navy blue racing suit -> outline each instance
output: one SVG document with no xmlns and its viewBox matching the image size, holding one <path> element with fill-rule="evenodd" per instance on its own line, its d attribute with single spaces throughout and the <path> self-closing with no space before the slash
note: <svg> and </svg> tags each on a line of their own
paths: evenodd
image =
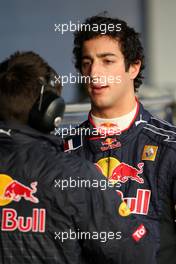
<svg viewBox="0 0 176 264">
<path fill-rule="evenodd" d="M 174 207 L 176 203 L 176 127 L 166 122 L 154 117 L 138 102 L 138 108 L 134 119 L 128 129 L 115 133 L 104 134 L 97 131 L 90 114 L 88 120 L 80 125 L 75 136 L 71 135 L 65 139 L 64 148 L 66 152 L 73 152 L 82 157 L 96 164 L 98 168 L 108 180 L 113 181 L 118 187 L 117 193 L 129 207 L 133 215 L 139 216 L 140 220 L 145 224 L 152 234 L 155 247 L 155 262 L 161 264 L 176 264 L 176 233 L 175 212 Z"/>
</svg>

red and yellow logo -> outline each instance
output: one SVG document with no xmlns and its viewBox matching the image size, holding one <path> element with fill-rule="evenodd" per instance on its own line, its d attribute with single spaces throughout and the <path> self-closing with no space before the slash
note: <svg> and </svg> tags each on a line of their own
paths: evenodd
<svg viewBox="0 0 176 264">
<path fill-rule="evenodd" d="M 135 182 L 138 184 L 144 184 L 144 180 L 142 176 L 144 164 L 143 162 L 138 163 L 136 167 L 134 167 L 126 163 L 122 162 L 121 162 L 117 159 L 113 157 L 107 157 L 100 159 L 96 164 L 96 165 L 99 170 L 112 184 L 118 184 L 119 189 L 121 187 L 121 183 L 124 184 L 129 181 Z M 118 195 L 119 195 L 124 203 L 121 204 L 119 208 L 119 214 L 122 216 L 127 216 L 131 213 L 136 214 L 141 214 L 146 215 L 148 214 L 151 194 L 151 190 L 145 189 L 140 189 L 138 188 L 136 193 L 136 197 L 124 197 L 122 192 L 121 190 L 117 190 Z"/>
<path fill-rule="evenodd" d="M 133 167 L 126 163 L 122 162 L 121 162 L 115 158 L 111 157 L 108 157 L 101 159 L 97 162 L 97 166 L 102 173 L 103 174 L 114 184 L 118 182 L 125 183 L 129 180 L 139 182 L 137 183 L 143 184 L 144 182 L 143 177 L 142 179 L 139 175 L 143 173 L 143 169 L 144 163 L 141 163 L 143 162 L 137 164 L 138 168 Z"/>
<path fill-rule="evenodd" d="M 37 187 L 37 182 L 33 182 L 30 184 L 31 188 L 27 186 L 26 186 L 18 181 L 14 180 L 11 176 L 4 174 L 0 174 L 0 206 L 4 206 L 12 202 L 13 201 L 18 202 L 23 198 L 34 203 L 38 203 L 39 202 L 38 198 L 33 195 L 37 190 L 36 185 Z"/>
<path fill-rule="evenodd" d="M 8 175 L 4 174 L 0 174 L 0 206 L 4 206 L 12 202 L 13 198 L 11 197 L 5 197 L 5 194 L 7 186 L 11 184 L 13 181 L 13 179 Z"/>
<path fill-rule="evenodd" d="M 17 230 L 23 232 L 45 232 L 46 218 L 46 208 L 32 208 L 32 216 L 25 217 L 17 214 L 19 213 L 13 208 L 3 208 L 2 210 L 0 224 L 0 229 L 3 231 L 9 232 Z M 39 202 L 38 198 L 33 195 L 37 190 L 36 185 L 37 187 L 37 182 L 32 182 L 29 187 L 15 180 L 10 176 L 6 174 L 0 174 L 0 206 L 5 206 L 14 201 L 18 202 L 22 199 L 35 203 Z"/>
</svg>

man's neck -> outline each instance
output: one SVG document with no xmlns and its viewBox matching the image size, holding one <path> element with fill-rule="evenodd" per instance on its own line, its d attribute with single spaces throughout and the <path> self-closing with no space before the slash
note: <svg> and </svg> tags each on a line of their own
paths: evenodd
<svg viewBox="0 0 176 264">
<path fill-rule="evenodd" d="M 136 115 L 138 107 L 137 107 L 138 105 L 136 101 L 135 104 L 135 105 L 131 111 L 126 114 L 122 115 L 118 117 L 117 116 L 112 118 L 103 118 L 95 116 L 92 112 L 91 115 L 92 119 L 96 127 L 103 128 L 103 129 L 107 129 L 112 128 L 110 129 L 116 131 L 118 128 L 118 131 L 123 131 L 127 129 L 130 125 L 134 119 Z"/>
<path fill-rule="evenodd" d="M 134 99 L 129 101 L 128 104 L 120 104 L 113 108 L 108 108 L 102 109 L 96 108 L 92 105 L 91 113 L 95 116 L 101 118 L 110 119 L 114 118 L 118 118 L 128 114 L 129 113 L 134 109 L 136 105 L 136 100 L 135 96 Z"/>
</svg>

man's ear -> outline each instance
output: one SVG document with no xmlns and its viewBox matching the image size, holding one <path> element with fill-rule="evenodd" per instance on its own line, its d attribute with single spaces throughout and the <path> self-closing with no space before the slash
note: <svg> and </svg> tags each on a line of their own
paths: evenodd
<svg viewBox="0 0 176 264">
<path fill-rule="evenodd" d="M 135 79 L 138 74 L 140 70 L 141 65 L 141 61 L 139 60 L 134 64 L 130 65 L 129 70 L 130 79 L 133 80 Z"/>
</svg>

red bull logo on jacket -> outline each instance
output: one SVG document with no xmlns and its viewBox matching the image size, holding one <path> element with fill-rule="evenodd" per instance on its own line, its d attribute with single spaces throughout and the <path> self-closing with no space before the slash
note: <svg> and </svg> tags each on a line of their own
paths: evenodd
<svg viewBox="0 0 176 264">
<path fill-rule="evenodd" d="M 1 216 L 2 217 L 1 222 L 1 231 L 13 231 L 17 230 L 23 232 L 45 232 L 45 228 L 46 210 L 43 208 L 33 208 L 32 215 L 27 217 L 21 216 L 19 212 L 13 208 L 3 208 Z M 11 176 L 4 174 L 0 174 L 0 207 L 5 206 L 13 202 L 19 202 L 23 199 L 30 202 L 35 204 L 39 203 L 39 199 L 34 195 L 37 191 L 37 182 L 31 182 L 30 187 L 23 184 L 18 181 L 14 180 Z"/>
<path fill-rule="evenodd" d="M 121 184 L 124 184 L 131 181 L 131 182 L 135 182 L 138 184 L 144 184 L 144 180 L 141 175 L 143 172 L 144 163 L 142 162 L 141 162 L 137 164 L 137 168 L 126 163 L 122 162 L 121 162 L 117 159 L 113 157 L 107 157 L 99 160 L 96 164 L 96 165 L 98 169 L 111 183 L 115 184 L 119 183 L 118 187 L 121 187 Z M 136 190 L 136 197 L 123 197 L 125 196 L 120 189 L 116 192 L 120 195 L 121 199 L 126 203 L 130 210 L 132 214 L 139 214 L 146 215 L 148 214 L 151 196 L 151 190 L 138 188 Z"/>
<path fill-rule="evenodd" d="M 28 187 L 15 180 L 7 186 L 4 192 L 4 198 L 11 199 L 14 201 L 19 202 L 23 197 L 26 200 L 30 201 L 34 203 L 39 203 L 38 198 L 37 198 L 32 194 L 36 193 L 37 190 L 36 185 L 37 187 L 37 182 L 33 182 L 30 184 L 31 188 Z"/>
<path fill-rule="evenodd" d="M 17 211 L 11 208 L 4 208 L 3 210 L 2 208 L 2 213 L 1 230 L 4 231 L 13 231 L 17 230 L 23 232 L 45 232 L 45 227 L 46 211 L 47 210 L 43 209 L 34 208 L 32 212 L 32 216 L 25 217 L 17 215 Z"/>
<path fill-rule="evenodd" d="M 139 176 L 139 175 L 143 173 L 143 169 L 144 163 L 142 162 L 137 164 L 137 167 L 139 168 L 136 168 L 127 164 L 128 163 L 121 162 L 115 158 L 113 157 L 108 157 L 100 159 L 97 163 L 96 162 L 97 166 L 104 176 L 108 178 L 108 180 L 109 180 L 115 183 L 118 182 L 125 183 L 129 180 L 134 181 L 138 183 L 143 184 L 144 182 L 143 178 Z"/>
<path fill-rule="evenodd" d="M 127 164 L 123 162 L 113 169 L 112 176 L 108 179 L 110 180 L 114 180 L 123 183 L 127 182 L 129 179 L 133 181 L 135 181 L 142 184 L 144 183 L 144 180 L 140 177 L 139 176 L 142 172 L 143 174 L 143 167 L 144 163 L 140 163 L 136 166 L 138 166 L 138 169 Z"/>
<path fill-rule="evenodd" d="M 4 174 L 0 174 L 0 206 L 6 205 L 12 202 L 12 201 L 19 202 L 22 198 L 33 203 L 37 203 L 39 202 L 38 198 L 33 195 L 37 192 L 37 185 L 38 183 L 36 181 L 31 183 L 29 187 L 23 184 L 18 181 L 14 180 L 11 176 Z"/>
<path fill-rule="evenodd" d="M 123 197 L 123 193 L 122 192 L 118 190 L 117 192 L 118 194 L 121 198 L 127 205 L 131 212 L 131 213 L 136 214 L 138 214 L 147 215 L 149 210 L 150 199 L 151 195 L 151 191 L 146 189 L 137 189 L 137 192 L 136 197 Z"/>
<path fill-rule="evenodd" d="M 112 138 L 106 138 L 105 140 L 101 142 L 102 145 L 101 150 L 103 151 L 107 151 L 107 150 L 121 147 L 121 143 L 116 140 L 118 139 Z"/>
</svg>

